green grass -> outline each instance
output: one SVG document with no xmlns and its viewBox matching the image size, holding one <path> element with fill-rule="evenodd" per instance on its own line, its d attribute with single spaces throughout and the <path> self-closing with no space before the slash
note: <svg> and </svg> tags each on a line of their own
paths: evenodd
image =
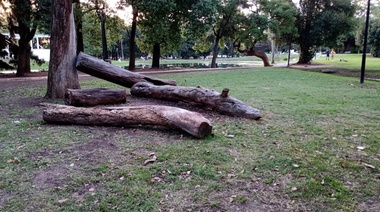
<svg viewBox="0 0 380 212">
<path fill-rule="evenodd" d="M 231 95 L 260 110 L 263 117 L 260 121 L 232 118 L 213 120 L 213 135 L 201 140 L 167 130 L 157 130 L 146 128 L 136 128 L 136 134 L 130 129 L 98 127 L 50 126 L 40 121 L 28 119 L 39 110 L 34 106 L 20 114 L 9 98 L 44 96 L 43 86 L 32 89 L 1 93 L 1 106 L 7 108 L 12 115 L 3 117 L 0 121 L 0 197 L 0 211 L 32 211 L 37 209 L 43 211 L 154 211 L 175 209 L 173 211 L 204 211 L 221 210 L 232 211 L 237 208 L 247 210 L 269 208 L 273 211 L 295 211 L 299 210 L 326 211 L 369 211 L 379 206 L 377 201 L 380 190 L 380 154 L 380 82 L 358 83 L 356 79 L 284 68 L 254 68 L 256 69 L 169 75 L 158 75 L 158 77 L 173 79 L 183 86 L 202 86 L 219 91 L 228 86 Z M 101 80 L 81 81 L 82 87 L 116 87 Z M 150 152 L 155 152 L 158 158 L 157 162 L 142 167 Z M 364 150 L 359 151 L 357 146 L 365 146 Z M 21 124 L 15 124 L 14 120 L 21 120 Z M 366 163 L 376 167 L 371 169 Z M 226 134 L 235 136 L 230 139 Z M 98 144 L 97 148 L 89 144 Z"/>
<path fill-rule="evenodd" d="M 343 76 L 354 77 L 359 78 L 361 73 L 362 59 L 362 54 L 336 54 L 334 60 L 331 59 L 327 61 L 325 56 L 320 57 L 315 60 L 316 64 L 317 63 L 329 65 L 332 67 L 326 69 L 337 70 L 337 74 Z M 367 54 L 365 64 L 365 78 L 371 78 L 380 79 L 380 58 L 373 57 L 369 54 Z"/>
</svg>

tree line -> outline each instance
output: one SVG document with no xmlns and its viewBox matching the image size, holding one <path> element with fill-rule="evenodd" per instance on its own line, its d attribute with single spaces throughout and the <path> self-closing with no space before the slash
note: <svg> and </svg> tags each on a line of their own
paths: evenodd
<svg viewBox="0 0 380 212">
<path fill-rule="evenodd" d="M 167 54 L 176 54 L 182 57 L 198 54 L 204 56 L 212 54 L 211 67 L 215 67 L 217 55 L 222 51 L 256 56 L 261 58 L 266 66 L 270 64 L 266 55 L 257 45 L 271 39 L 279 46 L 286 48 L 294 43 L 300 51 L 298 63 L 302 64 L 309 63 L 316 52 L 322 47 L 339 49 L 340 52 L 357 50 L 362 44 L 363 37 L 362 28 L 364 20 L 365 7 L 360 1 L 342 0 L 301 0 L 297 5 L 291 0 L 195 0 L 188 1 L 180 0 L 119 0 L 118 9 L 126 12 L 128 8 L 132 8 L 131 24 L 127 27 L 123 20 L 115 14 L 105 0 L 93 0 L 83 1 L 75 0 L 73 5 L 74 11 L 77 53 L 83 51 L 107 60 L 111 57 L 129 57 L 129 70 L 135 70 L 135 58 L 144 54 L 152 54 L 152 67 L 159 67 L 160 57 Z M 3 14 L 0 19 L 1 27 L 10 33 L 11 37 L 0 36 L 0 49 L 9 44 L 16 58 L 15 64 L 6 64 L 17 68 L 16 76 L 22 76 L 30 71 L 30 58 L 32 58 L 29 42 L 37 32 L 51 34 L 52 27 L 52 6 L 53 0 L 2 0 L 0 4 Z M 370 42 L 372 56 L 380 56 L 380 51 L 378 41 L 379 15 L 375 8 L 371 21 Z M 14 38 L 15 33 L 19 34 L 20 39 L 16 42 Z"/>
</svg>

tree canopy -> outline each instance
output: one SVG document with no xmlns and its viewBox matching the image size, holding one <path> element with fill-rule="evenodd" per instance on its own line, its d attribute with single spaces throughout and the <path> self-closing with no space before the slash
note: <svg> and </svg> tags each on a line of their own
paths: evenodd
<svg viewBox="0 0 380 212">
<path fill-rule="evenodd" d="M 324 46 L 333 46 L 338 42 L 339 36 L 351 32 L 355 27 L 354 16 L 356 9 L 356 7 L 351 0 L 301 0 L 298 10 L 297 25 L 298 31 L 300 35 L 296 41 L 300 46 L 301 54 L 298 63 L 304 64 L 305 63 L 309 63 L 314 56 L 315 50 L 317 47 Z"/>
</svg>

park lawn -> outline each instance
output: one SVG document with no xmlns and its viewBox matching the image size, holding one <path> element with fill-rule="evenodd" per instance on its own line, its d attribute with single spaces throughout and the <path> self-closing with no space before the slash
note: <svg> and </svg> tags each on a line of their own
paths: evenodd
<svg viewBox="0 0 380 212">
<path fill-rule="evenodd" d="M 42 112 L 39 106 L 31 106 L 21 112 L 16 100 L 20 98 L 26 100 L 45 95 L 45 89 L 43 85 L 27 89 L 20 87 L 12 91 L 2 90 L 0 106 L 9 110 L 0 121 L 0 210 L 5 211 L 157 211 L 303 211 L 376 211 L 380 206 L 379 196 L 380 190 L 380 82 L 368 82 L 360 85 L 356 79 L 283 68 L 257 68 L 247 70 L 161 75 L 157 77 L 177 80 L 179 85 L 190 86 L 202 86 L 219 91 L 228 86 L 231 95 L 260 110 L 263 118 L 258 121 L 227 117 L 211 118 L 214 127 L 213 135 L 201 140 L 173 131 L 146 127 L 128 128 L 68 126 L 50 126 L 33 117 Z M 121 88 L 101 80 L 81 81 L 82 88 L 99 87 Z M 157 155 L 157 161 L 146 166 L 142 165 L 152 151 Z"/>
<path fill-rule="evenodd" d="M 331 59 L 327 61 L 325 56 L 320 57 L 312 61 L 319 64 L 323 64 L 330 65 L 328 69 L 335 70 L 337 75 L 351 77 L 359 78 L 361 74 L 362 60 L 362 54 L 336 54 L 334 60 Z M 373 57 L 369 54 L 366 55 L 365 70 L 365 78 L 380 79 L 380 58 Z"/>
</svg>

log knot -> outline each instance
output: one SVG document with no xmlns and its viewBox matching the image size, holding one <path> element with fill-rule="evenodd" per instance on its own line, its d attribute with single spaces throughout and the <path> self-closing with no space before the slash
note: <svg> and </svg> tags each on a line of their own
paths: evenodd
<svg viewBox="0 0 380 212">
<path fill-rule="evenodd" d="M 229 89 L 228 88 L 224 88 L 221 94 L 221 97 L 228 97 Z"/>
</svg>

